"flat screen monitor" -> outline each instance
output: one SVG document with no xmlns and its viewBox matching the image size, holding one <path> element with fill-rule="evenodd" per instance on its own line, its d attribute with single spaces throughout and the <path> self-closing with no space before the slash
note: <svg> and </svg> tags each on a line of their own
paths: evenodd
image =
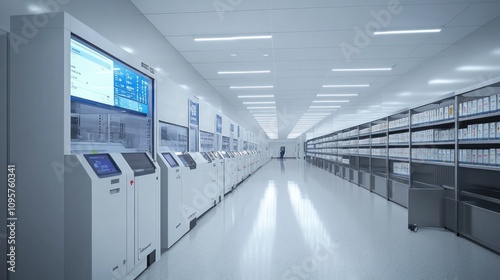
<svg viewBox="0 0 500 280">
<path fill-rule="evenodd" d="M 85 102 L 95 105 L 110 107 L 135 113 L 145 115 L 149 114 L 149 105 L 153 90 L 153 80 L 149 77 L 83 40 L 75 36 L 71 36 L 71 53 L 70 57 L 71 71 L 71 87 L 70 92 L 72 100 Z"/>
<path fill-rule="evenodd" d="M 109 154 L 85 154 L 84 156 L 96 174 L 100 178 L 107 177 L 121 174 L 121 171 Z"/>
<path fill-rule="evenodd" d="M 170 167 L 174 168 L 179 167 L 179 165 L 175 159 L 173 157 L 171 153 L 162 153 L 163 156 L 167 162 L 170 166 Z"/>
</svg>

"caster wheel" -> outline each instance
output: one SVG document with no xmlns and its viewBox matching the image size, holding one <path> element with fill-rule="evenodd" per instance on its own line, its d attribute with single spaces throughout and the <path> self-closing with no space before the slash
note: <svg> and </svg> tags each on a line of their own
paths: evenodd
<svg viewBox="0 0 500 280">
<path fill-rule="evenodd" d="M 418 230 L 418 226 L 415 224 L 408 224 L 408 229 L 414 232 L 417 232 Z"/>
</svg>

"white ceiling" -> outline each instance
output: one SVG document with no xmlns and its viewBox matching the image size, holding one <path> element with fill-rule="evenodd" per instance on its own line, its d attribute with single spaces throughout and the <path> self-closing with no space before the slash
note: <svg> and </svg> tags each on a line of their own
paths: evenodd
<svg viewBox="0 0 500 280">
<path fill-rule="evenodd" d="M 130 45 L 140 51 L 136 54 L 167 69 L 169 78 L 207 96 L 207 101 L 222 110 L 241 115 L 241 120 L 253 127 L 259 126 L 251 112 L 243 105 L 242 101 L 267 101 L 267 99 L 238 99 L 237 95 L 273 94 L 276 105 L 278 135 L 280 139 L 286 138 L 314 100 L 335 98 L 316 97 L 317 94 L 340 93 L 360 93 L 355 97 L 340 97 L 336 99 L 349 99 L 350 103 L 340 103 L 341 107 L 307 132 L 308 137 L 373 120 L 398 110 L 412 106 L 476 83 L 500 76 L 500 35 L 500 0 L 400 0 L 402 11 L 391 16 L 383 30 L 400 29 L 443 28 L 440 33 L 384 36 L 371 36 L 348 60 L 341 49 L 341 44 L 355 45 L 357 38 L 356 29 L 364 30 L 367 25 L 376 22 L 373 13 L 386 13 L 389 4 L 397 0 L 252 0 L 138 0 L 88 1 L 72 0 L 59 8 L 69 12 L 118 44 Z M 8 15 L 34 12 L 29 8 L 39 2 L 35 0 L 12 1 L 0 1 L 0 27 L 8 28 Z M 194 42 L 195 37 L 222 37 L 236 35 L 272 35 L 272 39 L 222 42 Z M 393 71 L 382 72 L 331 72 L 332 68 L 394 67 Z M 269 74 L 219 75 L 217 71 L 237 71 L 241 70 L 271 70 Z M 326 84 L 352 84 L 370 84 L 369 88 L 351 89 L 321 88 Z M 229 86 L 274 85 L 273 89 L 233 90 Z M 485 66 L 484 71 L 457 71 L 458 66 Z M 428 85 L 431 79 L 451 79 L 453 83 L 438 85 Z M 272 130 L 274 120 L 270 119 L 259 123 Z M 172 48 L 177 49 L 188 63 L 172 54 Z M 135 40 L 129 37 L 131 27 L 139 31 Z M 170 42 L 161 43 L 162 36 Z"/>
<path fill-rule="evenodd" d="M 241 94 L 274 94 L 278 116 L 278 134 L 280 139 L 286 138 L 314 100 L 336 99 L 315 97 L 322 93 L 360 93 L 357 97 L 338 97 L 337 99 L 349 99 L 350 103 L 334 104 L 343 106 L 311 131 L 321 133 L 367 121 L 436 97 L 480 81 L 476 73 L 457 73 L 453 67 L 474 62 L 486 48 L 500 48 L 498 40 L 494 38 L 489 45 L 476 50 L 469 48 L 454 49 L 450 48 L 471 34 L 500 16 L 500 1 L 448 0 L 431 0 L 421 1 L 401 0 L 400 12 L 390 14 L 379 30 L 437 28 L 442 28 L 442 32 L 433 34 L 374 36 L 370 35 L 367 42 L 356 45 L 356 29 L 365 30 L 366 25 L 376 22 L 375 14 L 388 14 L 388 5 L 398 1 L 390 0 L 311 0 L 307 1 L 289 0 L 217 0 L 213 1 L 193 0 L 187 1 L 131 0 L 145 16 L 208 82 L 212 87 L 237 108 L 248 122 L 256 122 L 251 113 L 237 96 Z M 272 39 L 216 42 L 194 42 L 195 37 L 226 37 L 244 35 L 272 35 Z M 372 67 L 394 67 L 392 71 L 380 72 L 332 72 L 331 68 L 367 68 Z M 370 84 L 370 88 L 348 89 L 321 88 L 326 84 Z M 266 74 L 218 75 L 217 71 L 242 71 L 246 70 L 271 70 Z M 456 83 L 434 86 L 428 84 L 429 79 L 464 79 L 463 83 Z M 357 52 L 347 57 L 341 49 L 342 43 L 360 47 Z M 229 86 L 246 86 L 273 85 L 274 89 L 257 89 L 235 90 Z M 486 38 L 499 37 L 491 33 L 479 36 L 479 46 Z M 500 62 L 485 58 L 482 65 Z M 480 73 L 484 77 L 493 73 Z M 263 98 L 255 101 L 267 101 Z"/>
</svg>

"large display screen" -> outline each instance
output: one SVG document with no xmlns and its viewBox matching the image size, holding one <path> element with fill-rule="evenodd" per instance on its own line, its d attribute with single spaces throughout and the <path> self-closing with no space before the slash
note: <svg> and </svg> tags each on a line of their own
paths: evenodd
<svg viewBox="0 0 500 280">
<path fill-rule="evenodd" d="M 179 167 L 179 164 L 177 162 L 170 153 L 164 153 L 162 154 L 165 159 L 172 168 Z"/>
<path fill-rule="evenodd" d="M 73 100 L 78 100 L 113 107 L 147 115 L 149 111 L 149 99 L 152 94 L 152 79 L 100 50 L 80 39 L 73 36 L 71 39 L 71 95 Z"/>
<path fill-rule="evenodd" d="M 104 177 L 121 174 L 121 172 L 109 154 L 86 154 L 84 156 L 98 177 Z"/>
</svg>

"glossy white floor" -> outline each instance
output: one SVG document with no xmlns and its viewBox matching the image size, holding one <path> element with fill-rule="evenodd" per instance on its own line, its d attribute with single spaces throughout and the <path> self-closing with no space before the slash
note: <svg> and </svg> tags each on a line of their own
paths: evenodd
<svg viewBox="0 0 500 280">
<path fill-rule="evenodd" d="M 195 228 L 164 254 L 162 258 L 141 275 L 139 279 L 387 279 L 500 279 L 500 256 L 452 233 L 444 230 L 422 228 L 416 234 L 407 230 L 407 210 L 359 187 L 299 160 L 288 159 L 284 161 L 272 160 L 226 196 L 225 200 L 202 217 Z"/>
</svg>

